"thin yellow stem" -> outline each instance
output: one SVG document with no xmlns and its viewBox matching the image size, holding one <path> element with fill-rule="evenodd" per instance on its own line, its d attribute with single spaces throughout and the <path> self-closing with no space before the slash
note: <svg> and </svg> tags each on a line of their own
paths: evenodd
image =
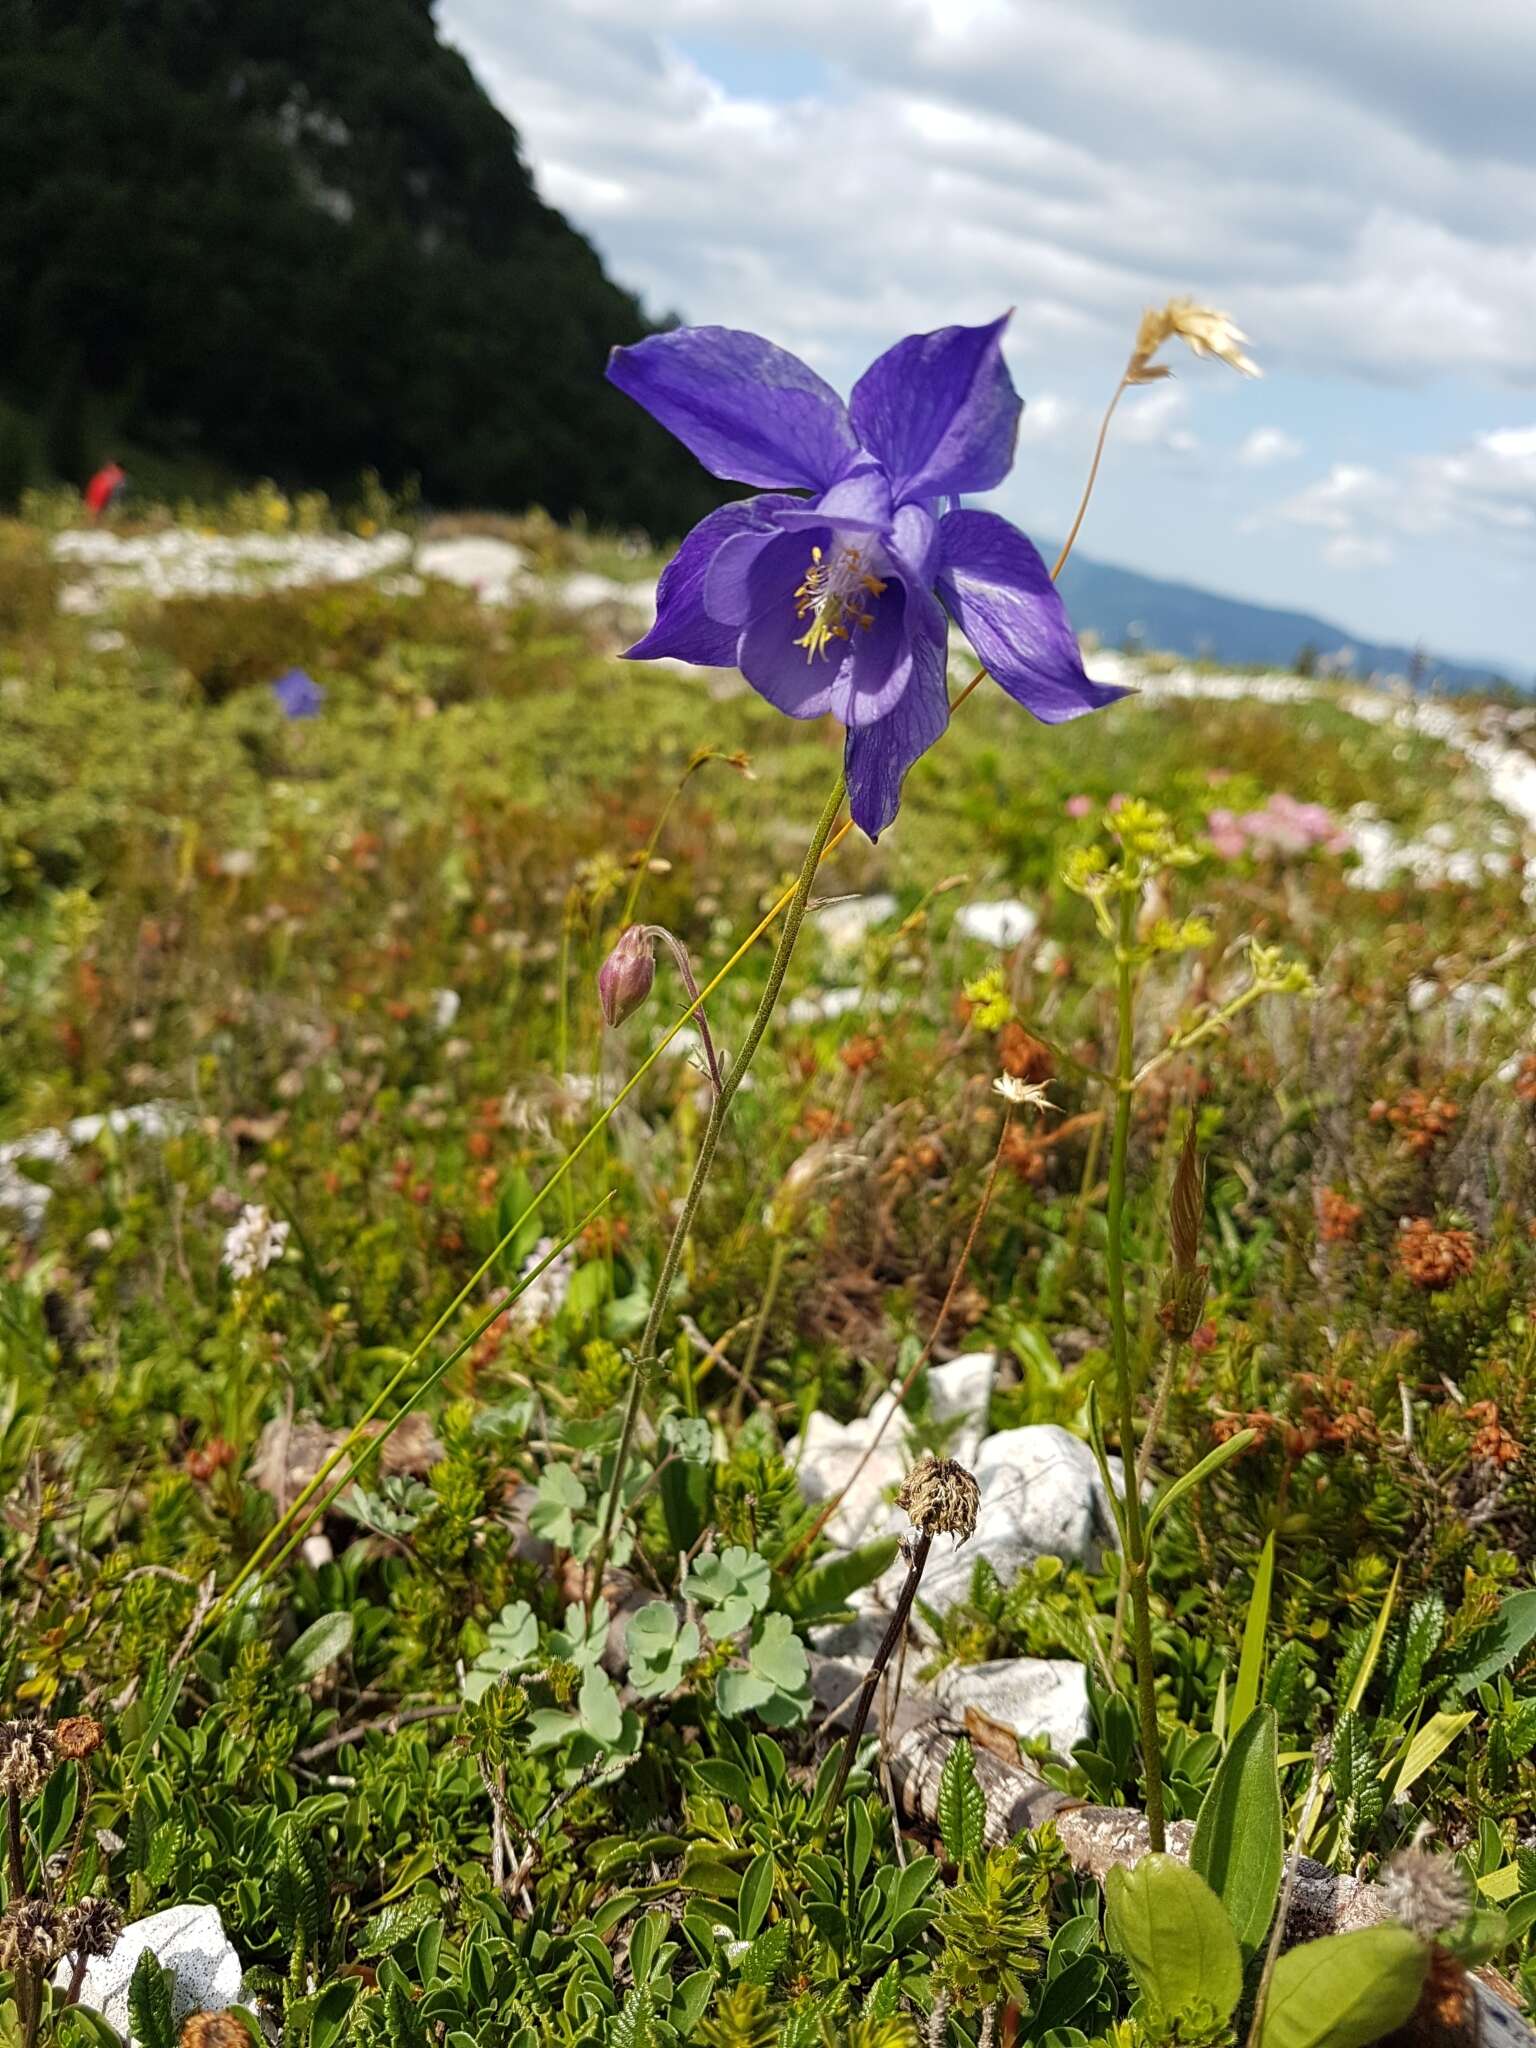
<svg viewBox="0 0 1536 2048">
<path fill-rule="evenodd" d="M 1121 397 L 1128 387 L 1127 377 L 1122 375 L 1101 422 L 1089 473 L 1073 523 L 1051 572 L 1052 581 L 1057 580 L 1071 553 L 1083 524 L 1094 489 L 1110 426 Z"/>
</svg>

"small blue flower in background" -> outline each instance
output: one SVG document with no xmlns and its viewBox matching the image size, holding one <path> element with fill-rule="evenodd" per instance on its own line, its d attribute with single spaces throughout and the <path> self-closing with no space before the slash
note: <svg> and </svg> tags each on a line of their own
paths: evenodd
<svg viewBox="0 0 1536 2048">
<path fill-rule="evenodd" d="M 291 719 L 309 718 L 318 714 L 325 701 L 325 691 L 304 669 L 296 667 L 286 672 L 271 685 L 272 693 L 285 716 Z"/>
<path fill-rule="evenodd" d="M 904 774 L 947 725 L 946 655 L 951 617 L 1002 688 L 1043 722 L 1056 723 L 1104 706 L 1126 692 L 1088 680 L 1069 621 L 1042 559 L 1025 535 L 995 513 L 960 508 L 957 495 L 996 487 L 1011 468 L 1021 407 L 1000 350 L 1004 318 L 981 328 L 952 327 L 906 338 L 879 358 L 858 382 L 846 407 L 830 386 L 797 358 L 750 332 L 711 327 L 676 330 L 612 352 L 608 377 L 678 437 L 714 475 L 759 487 L 759 495 L 721 507 L 692 530 L 660 580 L 655 627 L 627 654 L 737 667 L 767 701 L 797 719 L 833 712 L 847 729 L 845 767 L 853 818 L 873 839 L 896 817 Z"/>
</svg>

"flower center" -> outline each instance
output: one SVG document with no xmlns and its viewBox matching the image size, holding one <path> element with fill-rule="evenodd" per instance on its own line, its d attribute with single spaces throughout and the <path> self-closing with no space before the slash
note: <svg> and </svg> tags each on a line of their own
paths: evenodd
<svg viewBox="0 0 1536 2048">
<path fill-rule="evenodd" d="M 873 602 L 885 591 L 886 582 L 866 570 L 862 550 L 852 546 L 841 547 L 828 559 L 820 545 L 815 547 L 803 581 L 794 594 L 796 620 L 810 620 L 807 629 L 794 643 L 807 649 L 807 662 L 827 654 L 833 641 L 849 642 L 854 626 L 867 630 L 874 624 Z"/>
</svg>

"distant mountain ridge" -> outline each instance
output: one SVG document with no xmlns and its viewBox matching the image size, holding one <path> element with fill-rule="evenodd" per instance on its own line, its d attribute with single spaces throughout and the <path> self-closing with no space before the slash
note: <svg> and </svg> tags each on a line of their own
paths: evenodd
<svg viewBox="0 0 1536 2048">
<path fill-rule="evenodd" d="M 1354 657 L 1348 665 L 1356 675 L 1393 674 L 1461 690 L 1512 681 L 1525 688 L 1533 685 L 1531 672 L 1512 676 L 1493 663 L 1480 664 L 1444 659 L 1425 649 L 1370 641 L 1316 615 L 1258 604 L 1102 563 L 1074 551 L 1059 584 L 1076 630 L 1095 633 L 1105 645 L 1119 647 L 1133 641 L 1150 649 L 1239 666 L 1296 667 L 1299 663 L 1325 667 L 1338 665 L 1345 652 Z M 1041 544 L 1047 561 L 1053 558 L 1053 547 Z"/>
</svg>

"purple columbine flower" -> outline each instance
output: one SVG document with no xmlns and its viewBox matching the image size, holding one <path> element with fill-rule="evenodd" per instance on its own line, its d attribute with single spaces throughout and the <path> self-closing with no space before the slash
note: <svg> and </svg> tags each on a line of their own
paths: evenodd
<svg viewBox="0 0 1536 2048">
<path fill-rule="evenodd" d="M 308 718 L 318 714 L 325 700 L 324 690 L 304 669 L 296 667 L 286 672 L 271 684 L 272 693 L 285 716 L 291 719 Z"/>
<path fill-rule="evenodd" d="M 995 513 L 959 507 L 959 493 L 990 490 L 1011 469 L 1021 406 L 1000 351 L 1006 317 L 981 328 L 952 327 L 907 338 L 878 358 L 856 385 L 848 405 L 799 359 L 750 332 L 711 327 L 679 329 L 612 352 L 608 377 L 678 437 L 714 475 L 759 487 L 759 495 L 722 506 L 693 529 L 660 579 L 656 624 L 627 654 L 634 659 L 671 657 L 710 666 L 736 666 L 767 701 L 797 719 L 833 712 L 847 728 L 845 766 L 853 818 L 873 839 L 895 818 L 906 771 L 945 729 L 948 618 L 952 618 L 1003 689 L 1044 722 L 1056 723 L 1105 705 L 1126 692 L 1088 680 L 1071 626 L 1041 557 L 1023 533 Z"/>
</svg>

